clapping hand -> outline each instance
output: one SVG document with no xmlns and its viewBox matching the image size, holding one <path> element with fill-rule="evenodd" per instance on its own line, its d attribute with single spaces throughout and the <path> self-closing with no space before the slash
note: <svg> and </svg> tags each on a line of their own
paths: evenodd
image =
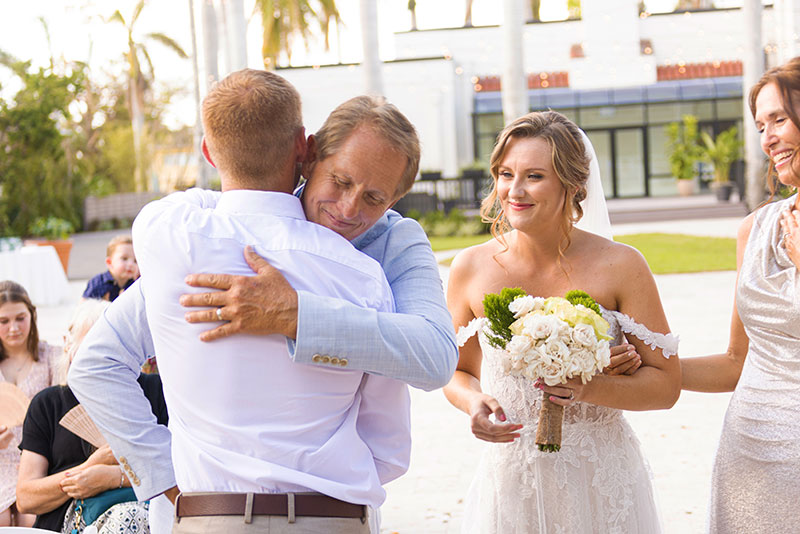
<svg viewBox="0 0 800 534">
<path fill-rule="evenodd" d="M 14 437 L 14 435 L 11 429 L 5 426 L 0 426 L 0 449 L 4 449 L 8 447 L 12 441 Z"/>
<path fill-rule="evenodd" d="M 783 239 L 784 247 L 790 259 L 796 268 L 800 268 L 800 211 L 793 209 L 783 212 L 780 222 L 783 233 Z"/>
<path fill-rule="evenodd" d="M 521 435 L 517 432 L 524 426 L 519 424 L 508 423 L 502 408 L 497 401 L 497 400 L 487 395 L 480 395 L 473 403 L 470 407 L 471 430 L 477 438 L 485 441 L 501 443 L 512 442 Z M 492 422 L 490 417 L 493 413 L 497 422 Z"/>
</svg>

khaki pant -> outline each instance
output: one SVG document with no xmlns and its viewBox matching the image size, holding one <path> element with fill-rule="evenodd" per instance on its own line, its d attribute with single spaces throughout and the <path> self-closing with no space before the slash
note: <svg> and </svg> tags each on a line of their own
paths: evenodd
<svg viewBox="0 0 800 534">
<path fill-rule="evenodd" d="M 253 515 L 251 523 L 244 523 L 244 516 L 211 516 L 183 517 L 176 520 L 173 526 L 173 534 L 293 534 L 370 534 L 370 528 L 369 521 L 362 522 L 360 518 L 334 518 L 297 516 L 295 523 L 289 523 L 287 516 L 259 516 Z"/>
</svg>

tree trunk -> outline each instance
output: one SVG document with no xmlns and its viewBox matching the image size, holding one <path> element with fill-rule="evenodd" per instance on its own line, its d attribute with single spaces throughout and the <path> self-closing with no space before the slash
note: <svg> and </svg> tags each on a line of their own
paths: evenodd
<svg viewBox="0 0 800 534">
<path fill-rule="evenodd" d="M 472 8 L 473 0 L 465 0 L 466 4 L 465 9 L 465 18 L 464 27 L 472 27 Z"/>
<path fill-rule="evenodd" d="M 132 135 L 133 139 L 135 163 L 134 174 L 134 187 L 137 192 L 141 192 L 147 190 L 147 185 L 145 179 L 145 160 L 143 150 L 143 141 L 145 134 L 144 107 L 144 90 L 141 72 L 136 68 L 132 73 L 129 83 L 129 92 L 131 119 Z M 131 65 L 136 65 L 136 50 L 133 41 L 129 41 L 129 50 Z"/>
<path fill-rule="evenodd" d="M 247 26 L 245 17 L 243 0 L 225 0 L 225 4 L 227 11 L 228 24 L 227 29 L 228 30 L 227 41 L 230 48 L 231 63 L 230 66 L 232 71 L 237 71 L 247 67 L 247 45 L 246 38 Z"/>
<path fill-rule="evenodd" d="M 528 112 L 527 83 L 524 73 L 523 62 L 524 50 L 522 45 L 523 17 L 524 8 L 521 0 L 503 0 L 503 20 L 502 24 L 503 44 L 503 71 L 501 81 L 503 117 L 506 124 Z"/>
<path fill-rule="evenodd" d="M 744 0 L 742 11 L 742 19 L 745 26 L 744 30 L 743 83 L 744 90 L 743 105 L 744 109 L 743 122 L 745 149 L 745 171 L 746 185 L 745 200 L 748 210 L 753 210 L 764 200 L 764 157 L 760 147 L 760 136 L 752 122 L 748 99 L 749 88 L 755 84 L 764 72 L 764 55 L 761 36 L 762 10 L 761 0 Z"/>
<path fill-rule="evenodd" d="M 218 40 L 216 14 L 214 9 L 213 0 L 204 0 L 203 5 L 203 36 L 205 67 L 205 82 L 206 88 L 219 79 L 218 64 Z"/>
<path fill-rule="evenodd" d="M 201 116 L 200 84 L 199 75 L 198 53 L 194 12 L 194 4 L 193 0 L 189 0 L 191 41 L 192 49 L 192 61 L 194 84 L 194 95 L 196 110 L 196 122 L 193 133 L 193 155 L 197 165 L 196 186 L 204 189 L 208 188 L 208 172 L 201 149 L 202 136 L 203 134 Z"/>
<path fill-rule="evenodd" d="M 365 80 L 365 90 L 367 94 L 378 95 L 384 95 L 384 91 L 379 53 L 378 27 L 377 4 L 374 0 L 360 0 L 360 13 L 362 33 L 363 65 Z"/>
</svg>

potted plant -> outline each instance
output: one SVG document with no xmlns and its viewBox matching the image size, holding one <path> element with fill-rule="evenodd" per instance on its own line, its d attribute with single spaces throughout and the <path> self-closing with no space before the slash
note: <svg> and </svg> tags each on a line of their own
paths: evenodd
<svg viewBox="0 0 800 534">
<path fill-rule="evenodd" d="M 713 186 L 720 201 L 729 201 L 733 186 L 730 180 L 730 170 L 733 163 L 741 157 L 741 151 L 743 143 L 738 139 L 738 129 L 734 126 L 722 132 L 714 139 L 706 132 L 701 133 L 702 144 L 701 149 L 701 159 L 713 165 L 714 171 L 714 179 Z"/>
<path fill-rule="evenodd" d="M 50 216 L 52 217 L 40 217 L 34 220 L 30 227 L 29 232 L 35 239 L 27 240 L 26 244 L 30 245 L 47 246 L 54 246 L 66 275 L 67 272 L 70 252 L 73 244 L 69 237 L 74 231 L 74 226 L 67 220 L 61 218 Z"/>
<path fill-rule="evenodd" d="M 461 175 L 463 178 L 480 179 L 486 177 L 486 169 L 484 164 L 477 160 L 475 160 L 470 164 L 461 168 Z"/>
<path fill-rule="evenodd" d="M 667 145 L 670 168 L 673 175 L 677 180 L 678 191 L 681 196 L 690 196 L 694 190 L 694 179 L 696 175 L 696 165 L 701 156 L 700 151 L 697 118 L 691 115 L 684 115 L 682 123 L 674 122 L 666 126 L 666 133 L 669 140 Z"/>
</svg>

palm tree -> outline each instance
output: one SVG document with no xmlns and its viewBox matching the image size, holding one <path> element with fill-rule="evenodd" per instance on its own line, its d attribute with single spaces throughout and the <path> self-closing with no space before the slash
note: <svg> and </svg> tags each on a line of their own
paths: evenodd
<svg viewBox="0 0 800 534">
<path fill-rule="evenodd" d="M 341 20 L 335 0 L 314 0 L 313 6 L 311 0 L 256 0 L 254 9 L 254 13 L 260 13 L 263 28 L 262 47 L 262 54 L 265 68 L 275 68 L 278 56 L 283 52 L 291 60 L 291 47 L 296 38 L 300 37 L 306 46 L 312 33 L 311 26 L 315 21 L 325 38 L 325 48 L 329 50 L 329 36 L 332 24 L 339 24 Z"/>
<path fill-rule="evenodd" d="M 408 0 L 408 9 L 411 15 L 411 31 L 416 31 L 417 29 L 416 2 L 415 0 Z"/>
<path fill-rule="evenodd" d="M 527 4 L 528 14 L 527 21 L 540 21 L 540 6 L 541 0 L 530 0 L 525 4 Z"/>
<path fill-rule="evenodd" d="M 122 25 L 127 32 L 128 40 L 128 49 L 125 54 L 128 67 L 128 105 L 130 111 L 136 161 L 134 172 L 134 180 L 137 191 L 143 191 L 145 187 L 145 167 L 142 143 L 145 137 L 146 127 L 144 118 L 145 96 L 152 84 L 154 75 L 152 62 L 148 51 L 143 42 L 137 41 L 134 37 L 134 28 L 144 6 L 144 0 L 139 0 L 129 20 L 125 19 L 119 10 L 115 11 L 107 21 L 116 22 Z M 187 54 L 173 39 L 162 33 L 149 33 L 144 36 L 145 40 L 155 41 L 173 51 L 181 58 L 188 58 Z M 146 66 L 144 70 L 142 60 Z"/>
<path fill-rule="evenodd" d="M 502 37 L 503 53 L 502 62 L 503 68 L 501 80 L 501 96 L 504 122 L 508 123 L 528 112 L 527 81 L 524 75 L 524 48 L 522 44 L 522 40 L 524 9 L 523 0 L 503 0 L 503 8 Z"/>
<path fill-rule="evenodd" d="M 568 13 L 568 18 L 573 19 L 581 18 L 581 0 L 568 0 L 567 3 Z"/>
<path fill-rule="evenodd" d="M 365 77 L 365 92 L 374 95 L 384 95 L 381 65 L 379 54 L 379 47 L 377 13 L 377 6 L 375 0 L 360 0 L 360 15 L 362 35 L 363 62 L 363 66 Z"/>
</svg>

